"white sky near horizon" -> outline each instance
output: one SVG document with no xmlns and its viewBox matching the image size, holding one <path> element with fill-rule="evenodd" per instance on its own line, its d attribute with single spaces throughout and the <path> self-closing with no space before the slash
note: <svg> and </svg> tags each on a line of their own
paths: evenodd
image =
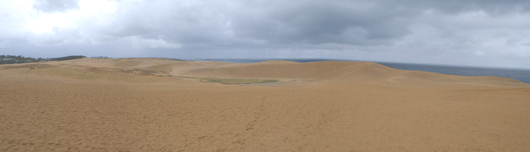
<svg viewBox="0 0 530 152">
<path fill-rule="evenodd" d="M 157 57 L 187 59 L 201 58 L 318 58 L 389 62 L 413 63 L 530 69 L 530 3 L 525 1 L 447 1 L 443 3 L 432 0 L 426 0 L 419 4 L 412 0 L 399 0 L 392 2 L 381 0 L 367 1 L 363 0 L 351 1 L 336 0 L 332 1 L 252 1 L 156 0 L 150 1 L 132 0 L 0 0 L 0 54 L 11 55 L 22 55 L 32 57 L 54 57 L 74 55 L 121 57 Z"/>
</svg>

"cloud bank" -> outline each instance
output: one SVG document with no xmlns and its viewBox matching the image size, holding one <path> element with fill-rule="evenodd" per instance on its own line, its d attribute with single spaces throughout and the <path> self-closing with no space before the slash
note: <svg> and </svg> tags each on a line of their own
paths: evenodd
<svg viewBox="0 0 530 152">
<path fill-rule="evenodd" d="M 411 0 L 366 0 L 348 1 L 344 0 L 324 1 L 309 0 L 303 1 L 282 1 L 278 0 L 254 1 L 155 0 L 151 1 L 133 0 L 25 0 L 13 2 L 5 0 L 0 0 L 4 5 L 0 6 L 0 21 L 7 24 L 0 25 L 0 54 L 21 54 L 27 56 L 57 56 L 75 54 L 91 56 L 133 57 L 208 58 L 322 58 L 417 63 L 520 68 L 530 68 L 530 2 L 511 0 L 506 1 L 480 0 L 459 1 L 455 0 L 442 1 L 430 0 L 419 1 Z"/>
<path fill-rule="evenodd" d="M 79 9 L 79 7 L 78 0 L 36 0 L 34 5 L 32 7 L 43 12 L 50 13 L 59 12 L 63 12 L 67 11 L 71 9 Z"/>
</svg>

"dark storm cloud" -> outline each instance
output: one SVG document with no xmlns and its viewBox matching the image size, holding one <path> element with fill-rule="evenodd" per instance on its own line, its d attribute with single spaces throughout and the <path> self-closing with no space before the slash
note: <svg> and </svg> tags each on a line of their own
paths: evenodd
<svg viewBox="0 0 530 152">
<path fill-rule="evenodd" d="M 344 1 L 330 2 L 308 1 L 299 2 L 281 1 L 269 1 L 265 2 L 241 2 L 230 5 L 206 3 L 198 3 L 190 5 L 181 5 L 181 3 L 163 2 L 152 2 L 127 7 L 123 9 L 132 11 L 122 11 L 115 19 L 111 28 L 104 29 L 105 33 L 118 37 L 137 36 L 148 38 L 163 38 L 170 41 L 193 45 L 203 44 L 208 45 L 222 45 L 237 44 L 236 48 L 244 43 L 248 45 L 265 44 L 269 45 L 308 44 L 320 44 L 333 43 L 357 45 L 380 45 L 390 43 L 392 39 L 399 38 L 411 32 L 407 27 L 410 19 L 401 16 L 409 16 L 415 13 L 406 9 L 388 9 L 370 1 L 353 3 Z"/>
<path fill-rule="evenodd" d="M 341 2 L 308 1 L 303 4 L 278 2 L 277 7 L 273 7 L 261 12 L 256 8 L 260 6 L 249 6 L 244 8 L 241 13 L 234 13 L 233 20 L 235 34 L 238 36 L 265 40 L 280 43 L 309 43 L 313 44 L 332 43 L 341 43 L 361 45 L 366 45 L 382 43 L 387 40 L 403 36 L 411 32 L 406 28 L 405 19 L 399 18 L 398 14 L 407 14 L 411 12 L 404 10 L 389 11 L 381 7 L 368 2 L 355 2 L 351 3 Z"/>
<path fill-rule="evenodd" d="M 358 45 L 377 45 L 386 43 L 410 34 L 409 26 L 416 23 L 417 17 L 430 10 L 441 12 L 441 14 L 452 15 L 468 12 L 479 11 L 484 11 L 490 14 L 497 15 L 504 15 L 514 13 L 518 11 L 528 11 L 529 2 L 525 1 L 486 1 L 482 0 L 470 1 L 430 1 L 426 0 L 418 1 L 414 0 L 390 1 L 381 0 L 381 1 L 281 1 L 270 1 L 263 3 L 245 3 L 248 4 L 235 11 L 232 19 L 235 33 L 238 36 L 271 41 L 275 41 L 279 43 L 310 43 L 314 44 L 329 43 L 336 43 Z M 273 3 L 268 5 L 264 3 Z"/>
<path fill-rule="evenodd" d="M 330 43 L 360 46 L 368 46 L 389 45 L 411 33 L 411 26 L 424 20 L 442 30 L 448 27 L 439 21 L 419 18 L 428 10 L 439 12 L 439 15 L 457 15 L 464 12 L 483 11 L 492 14 L 508 14 L 517 11 L 525 11 L 528 7 L 527 2 L 508 1 L 504 3 L 496 1 L 415 1 L 411 0 L 391 1 L 381 0 L 379 1 L 243 1 L 227 1 L 226 3 L 205 1 L 178 2 L 170 1 L 150 1 L 142 3 L 121 6 L 112 23 L 107 28 L 102 29 L 106 34 L 117 37 L 126 37 L 135 36 L 150 39 L 161 39 L 185 45 L 207 45 L 240 47 L 262 45 L 266 44 L 268 47 L 307 44 L 326 44 Z M 449 35 L 456 31 L 443 31 Z M 470 26 L 474 28 L 474 25 L 461 25 L 461 27 Z"/>
<path fill-rule="evenodd" d="M 79 0 L 35 0 L 34 8 L 43 12 L 49 13 L 60 12 L 64 12 L 73 9 L 79 9 Z"/>
</svg>

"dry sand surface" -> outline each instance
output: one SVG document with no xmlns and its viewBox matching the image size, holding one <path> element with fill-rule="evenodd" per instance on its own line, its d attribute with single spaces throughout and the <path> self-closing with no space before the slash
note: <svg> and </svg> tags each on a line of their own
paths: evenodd
<svg viewBox="0 0 530 152">
<path fill-rule="evenodd" d="M 281 61 L 268 61 L 260 63 L 244 64 L 213 62 L 194 62 L 158 59 L 86 59 L 57 62 L 5 65 L 0 65 L 0 151 L 423 151 L 530 151 L 530 85 L 510 79 L 495 77 L 467 77 L 424 72 L 399 70 L 368 62 L 340 62 L 336 61 L 301 63 Z M 217 83 L 202 83 L 197 80 L 201 77 L 252 79 L 272 79 L 281 81 L 271 84 L 224 85 Z"/>
</svg>

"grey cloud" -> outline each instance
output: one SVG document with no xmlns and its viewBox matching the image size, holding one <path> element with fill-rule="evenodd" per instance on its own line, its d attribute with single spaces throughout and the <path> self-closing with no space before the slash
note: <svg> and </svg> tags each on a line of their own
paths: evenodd
<svg viewBox="0 0 530 152">
<path fill-rule="evenodd" d="M 404 10 L 390 11 L 380 11 L 387 9 L 376 6 L 365 6 L 368 8 L 362 8 L 366 5 L 373 5 L 366 2 L 351 3 L 339 2 L 309 2 L 302 4 L 293 3 L 279 4 L 275 7 L 262 12 L 256 11 L 258 6 L 247 6 L 240 10 L 234 13 L 233 21 L 235 32 L 237 36 L 259 39 L 280 43 L 310 43 L 314 44 L 333 43 L 341 43 L 363 45 L 377 44 L 389 39 L 398 38 L 409 33 L 405 23 L 400 19 L 396 18 L 396 14 L 406 14 L 411 13 Z"/>
<path fill-rule="evenodd" d="M 277 43 L 310 43 L 314 44 L 335 43 L 358 45 L 385 45 L 410 33 L 409 27 L 414 24 L 413 20 L 422 15 L 423 12 L 430 10 L 440 11 L 442 15 L 454 16 L 463 13 L 475 11 L 484 11 L 492 15 L 501 15 L 512 14 L 516 11 L 527 11 L 529 4 L 525 1 L 486 1 L 481 0 L 471 1 L 409 1 L 405 0 L 401 1 L 357 1 L 353 2 L 345 1 L 303 1 L 303 3 L 296 3 L 272 1 L 274 7 L 269 8 L 261 3 L 251 3 L 244 6 L 243 11 L 237 10 L 233 18 L 235 33 L 237 36 L 270 41 Z M 489 20 L 485 19 L 479 23 L 489 22 Z M 477 25 L 469 25 L 473 28 Z"/>
<path fill-rule="evenodd" d="M 490 65 L 501 64 L 510 60 L 511 66 L 523 62 L 518 59 L 530 59 L 528 51 L 530 31 L 530 1 L 462 0 L 362 0 L 350 1 L 344 0 L 322 1 L 311 0 L 303 1 L 284 1 L 280 0 L 258 1 L 182 1 L 160 0 L 134 2 L 113 0 L 117 4 L 116 12 L 91 18 L 73 27 L 58 27 L 52 33 L 28 35 L 28 42 L 51 48 L 58 48 L 62 45 L 73 50 L 76 45 L 83 46 L 85 51 L 92 49 L 109 50 L 96 52 L 111 55 L 143 56 L 150 53 L 176 57 L 182 55 L 187 57 L 200 56 L 205 53 L 214 56 L 230 58 L 230 53 L 236 53 L 238 57 L 317 57 L 321 55 L 326 57 L 360 59 L 384 61 L 445 63 L 475 65 L 483 62 Z M 71 9 L 79 8 L 77 1 L 48 0 L 39 2 L 34 7 L 44 12 L 66 12 Z M 269 56 L 267 52 L 277 53 Z M 487 62 L 495 58 L 496 62 Z M 515 56 L 519 61 L 512 60 Z"/>
<path fill-rule="evenodd" d="M 419 19 L 426 10 L 432 9 L 442 11 L 437 17 L 444 16 L 453 16 L 459 12 L 473 11 L 479 9 L 508 8 L 512 5 L 497 2 L 483 3 L 476 1 L 457 1 L 444 3 L 437 1 L 382 1 L 323 1 L 236 1 L 229 5 L 221 3 L 198 1 L 192 4 L 186 4 L 170 1 L 154 1 L 123 7 L 111 25 L 104 29 L 105 33 L 118 37 L 126 37 L 135 36 L 153 39 L 161 38 L 171 42 L 180 43 L 184 45 L 209 45 L 241 47 L 261 45 L 265 44 L 269 47 L 276 45 L 282 46 L 297 45 L 301 43 L 316 44 L 325 44 L 329 43 L 353 45 L 389 45 L 411 33 L 410 27 L 418 21 L 422 22 L 427 21 L 431 24 L 445 25 L 439 20 L 432 21 Z M 449 36 L 457 30 L 444 27 L 437 27 L 447 31 L 442 32 Z M 480 22 L 490 22 L 487 18 Z M 521 7 L 526 8 L 523 2 Z"/>
<path fill-rule="evenodd" d="M 79 9 L 79 0 L 35 0 L 34 8 L 43 12 L 49 13 L 60 12 L 64 12 L 73 9 Z"/>
<path fill-rule="evenodd" d="M 162 38 L 172 42 L 182 43 L 186 45 L 235 45 L 239 46 L 243 45 L 250 46 L 267 44 L 284 45 L 300 43 L 319 44 L 333 43 L 359 45 L 374 45 L 389 44 L 392 39 L 398 38 L 410 33 L 406 18 L 398 18 L 395 14 L 413 14 L 405 10 L 389 11 L 378 11 L 388 9 L 377 6 L 369 6 L 368 10 L 361 5 L 372 5 L 365 2 L 354 4 L 343 2 L 328 3 L 307 1 L 305 4 L 268 1 L 273 4 L 263 7 L 263 3 L 254 3 L 236 2 L 235 6 L 225 6 L 221 3 L 211 4 L 215 2 L 190 4 L 186 5 L 169 1 L 154 1 L 137 5 L 123 6 L 110 24 L 102 29 L 103 33 L 117 37 L 139 36 L 143 38 Z"/>
<path fill-rule="evenodd" d="M 458 0 L 442 0 L 444 1 L 436 0 L 420 0 L 422 1 L 414 0 L 401 0 L 397 1 L 393 0 L 382 0 L 379 2 L 392 6 L 397 6 L 406 7 L 412 9 L 432 9 L 441 11 L 445 13 L 454 14 L 465 12 L 475 11 L 482 10 L 487 12 L 491 15 L 503 15 L 513 13 L 520 11 L 525 12 L 530 12 L 530 1 L 524 0 L 506 0 L 502 1 L 496 0 L 464 0 L 466 1 Z"/>
</svg>

